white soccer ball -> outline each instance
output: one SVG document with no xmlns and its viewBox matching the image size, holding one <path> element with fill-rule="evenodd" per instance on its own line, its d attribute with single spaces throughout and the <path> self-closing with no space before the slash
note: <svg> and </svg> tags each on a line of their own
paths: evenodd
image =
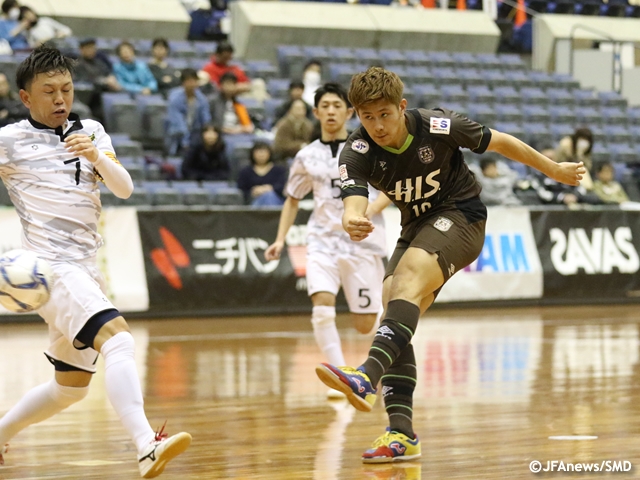
<svg viewBox="0 0 640 480">
<path fill-rule="evenodd" d="M 7 252 L 0 257 L 0 304 L 10 311 L 20 313 L 33 311 L 43 306 L 49 299 L 54 277 L 52 269 L 48 262 L 32 252 L 20 249 L 16 249 Z"/>
</svg>

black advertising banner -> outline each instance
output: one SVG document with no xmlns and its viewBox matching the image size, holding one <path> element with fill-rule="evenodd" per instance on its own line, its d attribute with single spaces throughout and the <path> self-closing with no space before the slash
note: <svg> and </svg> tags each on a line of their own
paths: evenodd
<svg viewBox="0 0 640 480">
<path fill-rule="evenodd" d="M 533 230 L 544 273 L 544 299 L 572 303 L 603 301 L 640 300 L 640 211 L 610 210 L 561 211 L 530 211 Z"/>
<path fill-rule="evenodd" d="M 150 314 L 207 314 L 218 315 L 308 311 L 311 307 L 306 290 L 306 223 L 309 217 L 309 211 L 300 211 L 295 225 L 290 230 L 280 261 L 266 262 L 264 252 L 276 236 L 280 210 L 217 210 L 199 211 L 139 210 L 138 215 L 149 292 Z"/>
</svg>

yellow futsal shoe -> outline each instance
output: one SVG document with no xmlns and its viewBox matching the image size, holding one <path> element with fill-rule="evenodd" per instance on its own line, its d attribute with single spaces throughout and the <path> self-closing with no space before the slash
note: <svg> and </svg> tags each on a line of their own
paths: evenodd
<svg viewBox="0 0 640 480">
<path fill-rule="evenodd" d="M 154 438 L 145 449 L 138 457 L 140 474 L 144 478 L 155 478 L 163 472 L 167 463 L 178 455 L 182 453 L 190 446 L 192 438 L 190 434 L 183 432 L 177 434 L 169 437 L 164 431 L 164 425 L 161 430 L 157 432 Z"/>
<path fill-rule="evenodd" d="M 372 448 L 364 452 L 362 456 L 363 463 L 388 463 L 405 461 L 409 461 L 421 457 L 421 444 L 416 434 L 414 440 L 401 433 L 393 432 L 387 427 L 386 433 L 374 441 Z"/>
<path fill-rule="evenodd" d="M 331 388 L 339 391 L 345 394 L 348 400 L 357 410 L 367 412 L 371 411 L 376 400 L 376 389 L 372 386 L 368 376 L 363 372 L 357 369 L 350 367 L 337 367 L 326 363 L 322 363 L 316 367 L 316 373 L 321 381 Z"/>
<path fill-rule="evenodd" d="M 412 462 L 392 464 L 368 464 L 363 467 L 363 471 L 367 479 L 384 480 L 422 480 L 421 464 L 416 461 Z"/>
</svg>

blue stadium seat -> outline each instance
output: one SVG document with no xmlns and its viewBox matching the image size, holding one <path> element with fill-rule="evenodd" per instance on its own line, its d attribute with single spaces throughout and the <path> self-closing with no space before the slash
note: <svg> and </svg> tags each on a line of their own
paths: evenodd
<svg viewBox="0 0 640 480">
<path fill-rule="evenodd" d="M 173 206 L 182 204 L 182 197 L 179 191 L 171 186 L 170 182 L 164 181 L 146 181 L 141 184 L 149 193 L 149 198 L 152 206 Z"/>
<path fill-rule="evenodd" d="M 247 73 L 250 78 L 260 78 L 266 81 L 270 79 L 275 78 L 279 76 L 279 72 L 277 67 L 270 62 L 265 60 L 248 60 L 246 64 Z"/>
<path fill-rule="evenodd" d="M 281 78 L 275 78 L 267 81 L 267 90 L 271 97 L 284 99 L 288 98 L 289 86 L 291 81 L 289 79 Z"/>
<path fill-rule="evenodd" d="M 373 64 L 381 63 L 381 60 L 377 50 L 372 48 L 357 48 L 353 50 L 354 55 L 358 62 L 362 62 L 370 65 Z"/>
<path fill-rule="evenodd" d="M 474 68 L 458 68 L 457 72 L 460 78 L 464 84 L 467 88 L 474 85 L 481 85 L 485 84 L 485 79 L 483 74 Z"/>
<path fill-rule="evenodd" d="M 442 99 L 447 103 L 466 103 L 469 98 L 468 94 L 461 85 L 444 85 L 441 89 Z"/>
<path fill-rule="evenodd" d="M 601 105 L 609 107 L 616 107 L 626 109 L 628 105 L 627 106 L 627 101 L 620 93 L 613 91 L 608 92 L 599 92 L 598 95 Z"/>
<path fill-rule="evenodd" d="M 212 205 L 244 205 L 244 197 L 242 193 L 238 188 L 217 182 L 202 182 L 202 186 L 210 192 Z"/>
<path fill-rule="evenodd" d="M 558 84 L 555 79 L 551 75 L 546 72 L 536 71 L 529 71 L 529 77 L 533 80 L 535 85 L 540 88 L 546 89 L 547 88 L 553 87 Z"/>
<path fill-rule="evenodd" d="M 572 96 L 573 95 L 576 106 L 589 107 L 600 107 L 600 102 L 594 90 L 586 89 L 576 89 L 571 92 Z"/>
<path fill-rule="evenodd" d="M 526 135 L 524 130 L 518 123 L 512 122 L 499 122 L 495 124 L 495 129 L 500 132 L 507 133 L 518 138 L 522 140 L 526 140 Z"/>
<path fill-rule="evenodd" d="M 495 109 L 499 122 L 504 123 L 521 123 L 523 119 L 523 111 L 519 108 L 513 105 L 506 104 L 506 105 L 498 104 L 500 105 L 495 105 L 494 109 Z"/>
<path fill-rule="evenodd" d="M 551 139 L 551 135 L 550 130 L 546 123 L 529 123 L 528 120 L 524 127 L 526 139 L 534 148 L 539 148 L 539 145 L 545 143 L 550 143 Z M 540 108 L 539 106 L 534 108 Z M 526 119 L 526 112 L 525 117 Z"/>
<path fill-rule="evenodd" d="M 425 51 L 421 50 L 405 50 L 404 53 L 408 64 L 417 67 L 431 67 L 430 59 L 429 55 Z"/>
<path fill-rule="evenodd" d="M 610 143 L 608 146 L 612 156 L 612 161 L 617 162 L 628 163 L 632 163 L 637 162 L 638 157 L 637 156 L 635 149 L 631 147 L 628 143 L 623 142 L 619 143 Z"/>
<path fill-rule="evenodd" d="M 549 131 L 552 138 L 554 142 L 558 142 L 562 138 L 569 135 L 573 134 L 575 130 L 573 123 L 552 122 L 549 127 Z"/>
<path fill-rule="evenodd" d="M 173 186 L 181 195 L 183 204 L 191 206 L 204 205 L 211 205 L 212 196 L 211 192 L 207 189 L 195 182 L 186 181 L 188 182 L 174 182 Z"/>
<path fill-rule="evenodd" d="M 502 86 L 497 86 L 493 88 L 495 94 L 497 99 L 499 99 L 501 104 L 510 104 L 519 105 L 521 102 L 521 97 L 519 93 L 513 86 L 509 85 Z"/>
<path fill-rule="evenodd" d="M 265 99 L 263 106 L 264 107 L 265 123 L 265 128 L 270 128 L 273 124 L 274 121 L 275 111 L 287 100 L 278 98 L 272 98 L 268 99 Z"/>
<path fill-rule="evenodd" d="M 508 70 L 522 70 L 526 69 L 526 65 L 520 56 L 516 54 L 499 54 L 498 57 L 502 65 L 503 69 Z"/>
<path fill-rule="evenodd" d="M 473 102 L 489 103 L 493 104 L 496 100 L 496 94 L 485 85 L 477 85 L 475 86 L 470 86 L 466 89 L 469 95 L 469 100 Z"/>
<path fill-rule="evenodd" d="M 447 52 L 441 51 L 433 51 L 429 52 L 426 52 L 429 59 L 430 65 L 449 68 L 454 67 L 456 63 L 451 54 Z"/>
<path fill-rule="evenodd" d="M 503 61 L 498 55 L 491 53 L 480 53 L 476 54 L 476 58 L 481 69 L 495 69 L 493 70 L 501 69 L 503 65 Z"/>
<path fill-rule="evenodd" d="M 550 121 L 550 114 L 547 109 L 540 105 L 523 105 L 522 110 L 525 122 L 530 123 L 539 123 L 548 124 Z"/>
<path fill-rule="evenodd" d="M 636 125 L 640 125 L 640 107 L 631 107 L 633 108 L 628 108 L 627 113 L 628 119 L 630 124 Z"/>
<path fill-rule="evenodd" d="M 532 87 L 535 85 L 534 80 L 527 75 L 524 71 L 515 70 L 511 71 L 505 71 L 503 74 L 506 79 L 513 85 L 519 87 L 517 88 Z"/>
<path fill-rule="evenodd" d="M 571 90 L 578 89 L 580 88 L 580 83 L 574 78 L 570 75 L 557 73 L 551 73 L 552 77 L 556 83 L 557 86 L 560 87 Z"/>
<path fill-rule="evenodd" d="M 602 115 L 603 123 L 610 125 L 627 125 L 628 121 L 626 110 L 618 107 L 603 107 L 600 111 Z"/>
<path fill-rule="evenodd" d="M 143 148 L 140 142 L 131 140 L 127 134 L 122 134 L 125 138 L 116 134 L 109 133 L 112 140 L 112 144 L 117 156 L 130 157 L 138 159 L 142 158 L 143 152 Z"/>
<path fill-rule="evenodd" d="M 521 94 L 523 104 L 536 105 L 547 105 L 549 102 L 548 98 L 541 88 L 537 87 L 525 87 L 520 89 L 520 96 Z"/>
<path fill-rule="evenodd" d="M 103 93 L 102 96 L 105 119 L 107 130 L 111 132 L 120 132 L 127 133 L 133 138 L 140 138 L 141 134 L 141 128 L 136 103 L 128 93 Z"/>
<path fill-rule="evenodd" d="M 529 174 L 529 167 L 519 162 L 515 161 L 510 161 L 506 163 L 509 169 L 513 170 L 517 173 L 519 178 L 523 179 L 527 177 Z"/>
<path fill-rule="evenodd" d="M 276 50 L 276 52 L 279 70 L 282 77 L 293 78 L 301 78 L 302 70 L 307 58 L 300 47 L 295 45 L 279 45 Z"/>
<path fill-rule="evenodd" d="M 324 64 L 331 61 L 331 55 L 326 47 L 317 45 L 318 46 L 303 46 L 302 50 L 308 60 L 314 59 L 319 61 Z"/>
<path fill-rule="evenodd" d="M 631 170 L 626 163 L 614 162 L 612 165 L 614 169 L 614 176 L 615 180 L 619 182 L 623 180 L 625 177 L 631 173 Z"/>
<path fill-rule="evenodd" d="M 549 112 L 551 116 L 551 121 L 554 123 L 576 123 L 576 114 L 572 109 L 565 106 L 549 106 Z"/>
<path fill-rule="evenodd" d="M 612 155 L 611 151 L 604 145 L 600 143 L 594 143 L 591 153 L 591 157 L 594 164 L 611 161 Z"/>
<path fill-rule="evenodd" d="M 186 68 L 190 68 L 192 64 L 191 59 L 185 58 L 178 58 L 172 57 L 174 58 L 167 58 L 166 61 L 168 66 L 175 70 L 182 70 Z"/>
<path fill-rule="evenodd" d="M 496 123 L 498 118 L 496 113 L 492 106 L 486 103 L 479 103 L 475 102 L 470 103 L 468 107 L 468 114 L 469 118 L 475 121 L 484 125 L 491 126 Z"/>
<path fill-rule="evenodd" d="M 604 130 L 600 124 L 589 124 L 588 126 L 592 133 L 594 143 L 600 143 L 606 145 L 608 141 L 608 138 Z"/>
<path fill-rule="evenodd" d="M 564 88 L 546 88 L 546 94 L 550 104 L 557 105 L 562 105 L 573 106 L 575 103 L 575 98 L 570 91 Z"/>
<path fill-rule="evenodd" d="M 393 71 L 393 67 L 398 66 L 403 66 L 407 64 L 407 61 L 402 51 L 395 49 L 379 49 L 379 56 L 386 69 L 387 68 Z"/>
<path fill-rule="evenodd" d="M 432 82 L 435 80 L 433 75 L 431 71 L 427 67 L 423 66 L 408 66 L 406 70 L 405 76 L 407 83 L 414 84 L 419 84 L 423 83 Z"/>
<path fill-rule="evenodd" d="M 444 85 L 451 85 L 455 84 L 462 85 L 462 80 L 454 69 L 449 67 L 444 67 L 432 70 L 434 77 L 439 84 Z"/>
<path fill-rule="evenodd" d="M 600 112 L 596 109 L 592 107 L 582 107 L 578 106 L 574 109 L 576 121 L 582 124 L 589 126 L 602 123 L 602 118 Z"/>
<path fill-rule="evenodd" d="M 335 62 L 346 63 L 356 63 L 356 56 L 354 52 L 351 48 L 345 47 L 329 47 L 329 53 L 332 57 L 331 61 Z"/>
<path fill-rule="evenodd" d="M 637 145 L 640 145 L 640 125 L 633 125 L 629 126 L 629 131 L 632 135 L 633 143 Z"/>
<path fill-rule="evenodd" d="M 163 143 L 165 136 L 165 120 L 167 109 L 167 102 L 161 95 L 138 95 L 136 98 L 138 114 L 140 115 L 142 125 L 143 137 L 149 141 Z"/>
<path fill-rule="evenodd" d="M 455 62 L 456 68 L 472 68 L 474 69 L 482 66 L 481 63 L 473 53 L 465 52 L 455 52 L 451 54 Z"/>
<path fill-rule="evenodd" d="M 483 72 L 484 82 L 495 90 L 498 88 L 507 87 L 513 88 L 514 87 L 511 81 L 505 77 L 502 71 L 494 70 L 487 70 Z M 518 103 L 520 102 L 518 94 Z"/>
<path fill-rule="evenodd" d="M 339 83 L 345 86 L 348 86 L 351 80 L 352 76 L 362 71 L 358 65 L 350 64 L 340 64 L 332 63 L 330 65 L 329 72 L 331 80 L 335 82 Z"/>
<path fill-rule="evenodd" d="M 199 58 L 209 60 L 211 56 L 215 53 L 217 46 L 216 42 L 206 41 L 194 41 L 192 43 L 196 58 Z"/>
<path fill-rule="evenodd" d="M 416 102 L 420 107 L 427 108 L 432 108 L 439 105 L 442 97 L 438 88 L 433 84 L 427 83 L 429 84 L 417 84 L 413 85 L 413 89 L 414 97 Z"/>
<path fill-rule="evenodd" d="M 444 107 L 449 109 L 463 116 L 467 116 L 468 118 L 468 110 L 467 106 L 461 103 L 453 102 L 442 102 L 441 107 Z"/>
<path fill-rule="evenodd" d="M 626 126 L 620 125 L 605 125 L 603 129 L 610 144 L 617 143 L 623 143 L 627 144 L 633 141 L 633 137 L 632 133 L 628 130 Z"/>
</svg>

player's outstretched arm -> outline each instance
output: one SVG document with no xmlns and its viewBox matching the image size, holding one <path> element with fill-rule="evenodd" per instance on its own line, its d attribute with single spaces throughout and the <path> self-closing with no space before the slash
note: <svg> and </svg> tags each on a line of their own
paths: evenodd
<svg viewBox="0 0 640 480">
<path fill-rule="evenodd" d="M 385 195 L 381 193 L 374 201 L 369 203 L 366 211 L 365 215 L 368 219 L 372 219 L 376 215 L 380 213 L 388 206 L 392 203 L 390 199 Z"/>
<path fill-rule="evenodd" d="M 491 129 L 492 136 L 489 144 L 487 150 L 496 152 L 508 158 L 522 163 L 538 170 L 553 179 L 561 183 L 574 186 L 578 186 L 582 177 L 586 172 L 583 163 L 574 163 L 570 162 L 556 163 L 538 152 L 534 149 L 518 139 L 508 134 Z"/>
<path fill-rule="evenodd" d="M 299 200 L 289 196 L 286 199 L 281 212 L 277 235 L 275 242 L 266 249 L 264 254 L 265 259 L 269 261 L 279 259 L 284 245 L 287 233 L 293 224 L 297 215 L 299 208 Z"/>
<path fill-rule="evenodd" d="M 343 227 L 353 241 L 360 241 L 366 238 L 373 231 L 374 227 L 373 223 L 365 216 L 369 203 L 367 197 L 358 195 L 354 195 L 343 198 L 344 207 L 344 211 L 342 219 Z"/>
<path fill-rule="evenodd" d="M 115 160 L 115 155 L 112 160 L 105 153 L 98 150 L 90 137 L 84 134 L 73 134 L 66 138 L 65 142 L 67 150 L 76 155 L 83 156 L 92 163 L 95 169 L 102 178 L 105 184 L 117 197 L 125 199 L 130 197 L 133 190 L 133 183 L 131 177 L 127 171 L 120 163 Z"/>
</svg>

